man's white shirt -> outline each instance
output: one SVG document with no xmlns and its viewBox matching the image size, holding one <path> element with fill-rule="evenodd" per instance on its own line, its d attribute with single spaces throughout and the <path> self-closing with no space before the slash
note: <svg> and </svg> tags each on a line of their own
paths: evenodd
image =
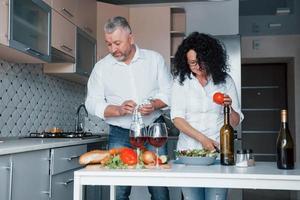
<svg viewBox="0 0 300 200">
<path fill-rule="evenodd" d="M 120 105 L 127 100 L 132 100 L 138 104 L 141 104 L 149 98 L 158 99 L 169 105 L 171 93 L 172 81 L 170 70 L 166 65 L 162 56 L 158 53 L 150 50 L 140 49 L 136 45 L 136 52 L 130 64 L 126 64 L 118 61 L 110 54 L 95 64 L 95 65 L 88 82 L 88 92 L 85 105 L 89 113 L 97 116 L 105 120 L 109 124 L 128 129 L 133 115 L 128 115 L 116 117 L 112 117 L 104 118 L 104 109 L 109 105 Z M 161 115 L 161 111 L 157 110 L 147 116 L 143 116 L 143 120 L 146 126 L 150 124 Z"/>
</svg>

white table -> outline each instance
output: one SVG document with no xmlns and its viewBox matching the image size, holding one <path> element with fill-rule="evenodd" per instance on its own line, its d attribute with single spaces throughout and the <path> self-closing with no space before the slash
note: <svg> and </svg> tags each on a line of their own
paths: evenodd
<svg viewBox="0 0 300 200">
<path fill-rule="evenodd" d="M 137 170 L 133 169 L 116 170 L 104 169 L 82 169 L 74 172 L 74 200 L 82 200 L 83 190 L 83 185 L 110 185 L 111 191 L 111 200 L 115 199 L 114 186 L 121 186 L 125 185 L 138 186 L 158 186 L 181 187 L 210 187 L 256 189 L 290 190 L 300 190 L 300 170 L 299 168 L 292 170 L 278 170 L 275 163 L 259 162 L 254 167 L 242 168 L 234 166 L 223 166 L 219 165 L 203 166 L 173 165 L 171 169 L 155 170 L 157 169 L 141 169 Z"/>
</svg>

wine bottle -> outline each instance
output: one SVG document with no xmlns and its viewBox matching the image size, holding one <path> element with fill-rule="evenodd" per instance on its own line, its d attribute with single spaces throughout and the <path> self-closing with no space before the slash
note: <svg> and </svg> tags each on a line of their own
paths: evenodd
<svg viewBox="0 0 300 200">
<path fill-rule="evenodd" d="M 220 130 L 220 141 L 221 165 L 234 165 L 234 131 L 231 125 L 230 124 L 230 118 L 229 113 L 230 115 L 230 109 L 228 105 L 225 105 L 224 108 L 224 124 Z"/>
<path fill-rule="evenodd" d="M 281 127 L 278 136 L 276 145 L 277 153 L 277 167 L 280 169 L 294 169 L 294 147 L 293 140 L 290 133 L 288 126 L 287 119 L 287 110 L 281 110 Z"/>
</svg>

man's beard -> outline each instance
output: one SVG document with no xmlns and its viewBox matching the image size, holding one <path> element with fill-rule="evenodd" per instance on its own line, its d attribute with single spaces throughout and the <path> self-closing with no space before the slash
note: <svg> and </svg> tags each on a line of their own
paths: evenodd
<svg viewBox="0 0 300 200">
<path fill-rule="evenodd" d="M 117 57 L 114 55 L 113 56 L 117 61 L 121 62 L 126 60 L 126 57 L 123 53 L 122 55 Z"/>
<path fill-rule="evenodd" d="M 117 52 L 112 53 L 112 55 L 117 61 L 122 62 L 126 61 L 126 60 L 129 56 L 132 49 L 130 47 L 130 49 L 124 52 L 124 53 L 119 51 Z M 116 54 L 118 54 L 121 56 L 116 56 Z"/>
</svg>

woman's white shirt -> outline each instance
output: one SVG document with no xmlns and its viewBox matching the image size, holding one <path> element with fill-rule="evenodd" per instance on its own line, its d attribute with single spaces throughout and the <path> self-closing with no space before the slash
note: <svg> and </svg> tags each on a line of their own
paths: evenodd
<svg viewBox="0 0 300 200">
<path fill-rule="evenodd" d="M 203 87 L 194 75 L 191 75 L 191 80 L 187 77 L 181 86 L 178 80 L 174 81 L 172 89 L 171 104 L 171 118 L 173 119 L 177 117 L 185 119 L 191 126 L 199 131 L 203 134 L 212 139 L 218 142 L 220 141 L 219 132 L 224 122 L 223 117 L 223 106 L 217 104 L 213 102 L 213 96 L 215 92 L 221 92 L 226 94 L 230 96 L 232 100 L 232 108 L 239 114 L 241 123 L 243 116 L 241 110 L 236 87 L 234 82 L 232 78 L 228 75 L 224 83 L 217 85 L 214 84 L 212 79 L 209 77 L 207 84 Z M 202 149 L 201 143 L 190 137 L 181 131 L 180 133 L 177 145 L 177 150 L 196 149 Z"/>
</svg>

